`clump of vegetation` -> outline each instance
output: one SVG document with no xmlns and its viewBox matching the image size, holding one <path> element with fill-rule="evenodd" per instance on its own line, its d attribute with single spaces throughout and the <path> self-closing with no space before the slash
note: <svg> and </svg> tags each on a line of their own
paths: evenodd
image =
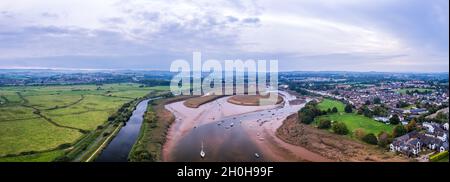
<svg viewBox="0 0 450 182">
<path fill-rule="evenodd" d="M 405 127 L 405 129 L 408 131 L 406 132 L 410 132 L 413 131 L 417 129 L 417 124 L 415 119 L 412 119 Z"/>
<path fill-rule="evenodd" d="M 323 114 L 323 112 L 317 108 L 317 102 L 313 101 L 308 103 L 298 112 L 299 120 L 301 122 L 307 124 L 309 124 L 313 122 L 315 117 L 319 116 Z"/>
<path fill-rule="evenodd" d="M 323 129 L 329 129 L 331 126 L 331 121 L 329 120 L 320 120 L 318 126 L 318 128 Z"/>
<path fill-rule="evenodd" d="M 362 138 L 362 142 L 363 141 L 369 144 L 376 145 L 378 144 L 378 140 L 376 136 L 372 133 L 370 133 L 366 135 Z"/>
<path fill-rule="evenodd" d="M 389 119 L 389 123 L 393 125 L 396 125 L 400 123 L 400 120 L 398 115 L 396 114 L 395 114 Z"/>
<path fill-rule="evenodd" d="M 353 106 L 351 104 L 347 104 L 344 109 L 345 112 L 348 113 L 352 113 L 353 111 Z"/>
<path fill-rule="evenodd" d="M 340 122 L 335 122 L 334 124 L 333 122 L 332 128 L 333 132 L 340 135 L 345 135 L 349 133 L 349 131 L 347 127 L 344 123 Z"/>
<path fill-rule="evenodd" d="M 393 140 L 391 135 L 389 135 L 389 133 L 383 131 L 379 133 L 378 138 L 378 146 L 384 148 L 386 148 L 390 142 L 391 143 L 392 143 L 392 139 Z"/>
<path fill-rule="evenodd" d="M 394 127 L 392 135 L 394 138 L 397 137 L 404 135 L 408 132 L 407 131 L 405 127 L 401 125 L 396 125 L 398 126 Z"/>
<path fill-rule="evenodd" d="M 355 129 L 353 133 L 354 133 L 354 135 L 357 139 L 362 140 L 365 135 L 366 137 L 366 133 L 364 129 L 362 128 L 359 128 Z"/>
</svg>

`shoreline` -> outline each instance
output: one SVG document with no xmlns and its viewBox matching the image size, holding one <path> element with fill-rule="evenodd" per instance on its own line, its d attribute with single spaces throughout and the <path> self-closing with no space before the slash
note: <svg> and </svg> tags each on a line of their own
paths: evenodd
<svg viewBox="0 0 450 182">
<path fill-rule="evenodd" d="M 282 125 L 285 120 L 292 112 L 296 113 L 305 104 L 293 105 L 289 105 L 289 101 L 296 97 L 291 96 L 287 93 L 282 94 L 284 101 L 278 105 L 264 106 L 246 106 L 236 105 L 228 102 L 229 96 L 217 99 L 203 105 L 198 108 L 186 108 L 182 101 L 168 104 L 164 107 L 171 112 L 176 118 L 168 130 L 165 143 L 162 148 L 162 161 L 172 161 L 171 153 L 174 149 L 177 143 L 191 131 L 198 126 L 212 123 L 223 118 L 236 116 L 241 118 L 241 127 L 252 143 L 254 143 L 264 154 L 264 158 L 271 161 L 287 162 L 302 161 L 310 161 L 325 162 L 330 160 L 303 147 L 287 143 L 279 138 L 276 133 L 277 129 Z M 260 119 L 256 122 L 252 119 L 245 119 L 245 114 L 260 113 L 266 112 L 273 112 L 273 114 L 266 114 L 263 118 L 267 118 L 264 122 Z"/>
</svg>

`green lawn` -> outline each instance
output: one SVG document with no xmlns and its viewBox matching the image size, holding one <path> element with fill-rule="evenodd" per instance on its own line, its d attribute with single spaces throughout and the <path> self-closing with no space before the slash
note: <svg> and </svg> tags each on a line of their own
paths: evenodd
<svg viewBox="0 0 450 182">
<path fill-rule="evenodd" d="M 363 128 L 366 132 L 367 133 L 373 133 L 377 135 L 382 131 L 386 132 L 391 133 L 393 129 L 393 126 L 379 122 L 361 115 L 357 115 L 356 113 L 338 113 L 334 114 L 330 114 L 318 117 L 315 121 L 316 123 L 322 119 L 327 119 L 333 121 L 337 121 L 342 122 L 346 124 L 351 133 L 356 129 L 359 128 Z"/>
<path fill-rule="evenodd" d="M 326 110 L 330 108 L 336 107 L 338 109 L 338 113 L 329 114 L 317 117 L 314 123 L 316 124 L 323 119 L 327 119 L 333 121 L 337 121 L 345 123 L 352 134 L 355 129 L 360 128 L 364 129 L 368 133 L 373 133 L 376 135 L 382 131 L 392 132 L 394 126 L 382 123 L 375 120 L 371 118 L 365 117 L 366 116 L 356 114 L 355 112 L 351 113 L 347 113 L 343 112 L 345 106 L 342 102 L 334 100 L 329 99 L 325 99 L 318 104 L 318 108 L 321 110 Z"/>
<path fill-rule="evenodd" d="M 85 130 L 94 130 L 100 125 L 104 124 L 110 115 L 118 110 L 123 104 L 144 96 L 152 92 L 157 92 L 170 90 L 168 86 L 149 87 L 140 87 L 140 84 L 128 83 L 120 83 L 116 84 L 94 85 L 28 86 L 6 87 L 0 87 L 0 124 L 0 161 L 50 161 L 63 154 L 59 150 L 48 152 L 65 143 L 74 143 L 86 134 L 81 133 L 76 129 L 65 128 L 57 125 L 77 128 Z M 34 151 L 41 153 L 31 155 L 12 157 L 1 157 L 10 154 L 17 154 Z M 40 116 L 43 116 L 58 124 L 53 124 Z"/>
<path fill-rule="evenodd" d="M 407 92 L 409 89 L 410 93 L 412 91 L 418 90 L 419 92 L 432 91 L 434 90 L 432 89 L 416 88 L 406 88 L 402 89 L 398 89 L 397 92 L 402 94 L 406 94 L 406 90 Z"/>
<path fill-rule="evenodd" d="M 449 157 L 447 154 L 447 156 L 437 161 L 438 162 L 449 162 Z"/>
<path fill-rule="evenodd" d="M 329 109 L 333 109 L 331 108 L 336 107 L 338 110 L 338 112 L 344 112 L 345 105 L 342 102 L 334 100 L 328 99 L 324 99 L 318 104 L 318 108 L 321 110 L 325 110 L 325 111 Z"/>
</svg>

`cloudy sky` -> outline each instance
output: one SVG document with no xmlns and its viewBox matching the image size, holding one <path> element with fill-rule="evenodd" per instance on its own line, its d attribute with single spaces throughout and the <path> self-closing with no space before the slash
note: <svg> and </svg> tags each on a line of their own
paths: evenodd
<svg viewBox="0 0 450 182">
<path fill-rule="evenodd" d="M 168 70 L 171 62 L 175 59 L 192 60 L 192 51 L 201 51 L 204 59 L 278 59 L 281 71 L 305 70 L 317 71 L 321 70 L 356 71 L 448 72 L 449 58 L 449 7 L 448 0 L 311 0 L 172 0 L 93 0 L 89 1 L 69 0 L 14 0 L 0 2 L 0 68 L 64 68 Z"/>
</svg>

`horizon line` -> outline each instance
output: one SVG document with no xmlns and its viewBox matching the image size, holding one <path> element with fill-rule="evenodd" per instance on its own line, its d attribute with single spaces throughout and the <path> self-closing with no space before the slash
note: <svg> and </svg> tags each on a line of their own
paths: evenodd
<svg viewBox="0 0 450 182">
<path fill-rule="evenodd" d="M 103 69 L 95 68 L 77 68 L 55 67 L 4 67 L 0 67 L 0 70 L 41 70 L 62 71 L 153 71 L 170 72 L 169 70 L 153 69 L 141 69 L 127 68 L 121 69 L 101 68 Z M 428 72 L 412 71 L 355 71 L 335 70 L 283 70 L 277 72 L 344 72 L 365 73 L 405 73 L 422 74 L 433 73 L 435 74 L 440 73 L 444 73 L 449 74 L 449 71 L 445 72 L 446 71 L 437 71 L 433 72 L 427 71 Z"/>
</svg>

